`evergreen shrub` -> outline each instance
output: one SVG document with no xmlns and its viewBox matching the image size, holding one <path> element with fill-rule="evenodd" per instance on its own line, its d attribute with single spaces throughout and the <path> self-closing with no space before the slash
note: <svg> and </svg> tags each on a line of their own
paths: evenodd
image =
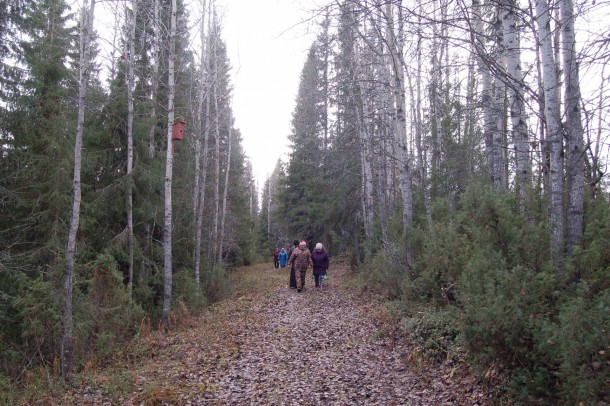
<svg viewBox="0 0 610 406">
<path fill-rule="evenodd" d="M 457 298 L 459 278 L 463 267 L 462 263 L 466 246 L 457 231 L 456 227 L 451 224 L 441 223 L 434 223 L 429 230 L 419 230 L 420 250 L 415 263 L 413 274 L 404 282 L 404 299 L 408 301 L 423 301 L 435 306 L 439 306 L 456 303 Z"/>
<path fill-rule="evenodd" d="M 458 313 L 455 308 L 450 305 L 442 309 L 437 309 L 427 308 L 415 313 L 410 316 L 403 317 L 400 322 L 402 330 L 407 333 L 412 341 L 417 347 L 428 361 L 438 363 L 450 358 L 457 353 L 457 347 L 459 330 Z"/>
<path fill-rule="evenodd" d="M 407 273 L 406 263 L 403 252 L 406 251 L 399 245 L 391 243 L 385 249 L 375 253 L 371 259 L 363 263 L 358 269 L 360 273 L 360 277 L 365 285 L 365 289 L 379 293 L 386 299 L 395 299 L 401 296 L 404 278 Z"/>
<path fill-rule="evenodd" d="M 585 239 L 581 248 L 576 249 L 572 259 L 568 258 L 562 270 L 555 269 L 544 252 L 548 252 L 548 232 L 544 222 L 526 222 L 509 197 L 481 191 L 475 194 L 471 191 L 463 197 L 460 224 L 471 244 L 460 282 L 460 298 L 464 314 L 461 327 L 463 340 L 474 362 L 484 369 L 496 365 L 508 372 L 507 393 L 516 402 L 526 404 L 593 404 L 607 401 L 608 381 L 609 305 L 608 275 L 610 239 L 607 202 L 603 202 L 600 208 L 593 207 L 587 221 Z"/>
<path fill-rule="evenodd" d="M 136 334 L 141 321 L 145 315 L 141 307 L 129 299 L 127 290 L 123 282 L 123 275 L 119 272 L 117 263 L 111 255 L 101 254 L 91 263 L 86 265 L 84 273 L 92 275 L 89 279 L 75 285 L 74 294 L 74 336 L 73 340 L 75 365 L 81 367 L 88 363 L 103 362 L 114 354 L 116 350 L 130 341 Z"/>
<path fill-rule="evenodd" d="M 182 269 L 173 275 L 173 288 L 172 286 L 173 300 L 172 308 L 175 308 L 176 304 L 182 302 L 186 304 L 190 309 L 195 310 L 201 309 L 207 302 L 205 294 L 203 291 L 197 294 L 197 287 L 194 278 L 194 271 L 190 269 Z M 206 274 L 202 271 L 202 275 Z"/>
<path fill-rule="evenodd" d="M 610 207 L 604 198 L 586 202 L 585 240 L 565 261 L 561 271 L 552 266 L 549 256 L 549 231 L 543 202 L 534 192 L 528 206 L 522 209 L 514 195 L 500 193 L 487 187 L 476 185 L 464 190 L 452 213 L 440 199 L 434 202 L 430 228 L 424 220 L 408 235 L 414 247 L 416 261 L 410 271 L 393 259 L 396 252 L 402 252 L 399 234 L 390 235 L 391 243 L 364 264 L 364 276 L 371 287 L 400 294 L 404 304 L 401 308 L 401 326 L 429 361 L 441 361 L 459 347 L 465 348 L 475 368 L 487 376 L 501 377 L 503 384 L 494 388 L 494 393 L 506 396 L 518 404 L 609 404 L 610 346 Z"/>
<path fill-rule="evenodd" d="M 202 273 L 203 281 L 203 285 L 205 289 L 205 297 L 211 302 L 215 302 L 228 295 L 230 291 L 229 279 L 227 270 L 222 265 L 218 265 Z"/>
</svg>

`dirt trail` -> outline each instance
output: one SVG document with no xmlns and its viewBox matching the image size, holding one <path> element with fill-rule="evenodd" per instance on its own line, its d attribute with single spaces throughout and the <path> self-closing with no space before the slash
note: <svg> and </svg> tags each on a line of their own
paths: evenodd
<svg viewBox="0 0 610 406">
<path fill-rule="evenodd" d="M 407 362 L 410 353 L 407 345 L 381 335 L 373 320 L 370 304 L 350 292 L 343 284 L 348 271 L 340 267 L 333 268 L 331 282 L 325 291 L 317 291 L 308 275 L 308 289 L 301 294 L 287 288 L 287 272 L 260 265 L 242 272 L 237 294 L 232 298 L 214 305 L 184 331 L 150 339 L 144 353 L 129 365 L 118 365 L 114 368 L 88 377 L 83 386 L 58 403 L 119 404 L 242 405 L 469 405 L 484 404 L 484 396 L 474 384 L 474 378 L 463 374 L 448 366 L 417 368 Z M 117 375 L 124 377 L 113 386 L 109 384 Z"/>
</svg>

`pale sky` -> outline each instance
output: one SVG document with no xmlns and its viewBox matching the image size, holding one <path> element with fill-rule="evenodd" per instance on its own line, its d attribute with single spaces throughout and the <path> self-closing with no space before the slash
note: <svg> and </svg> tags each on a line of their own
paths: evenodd
<svg viewBox="0 0 610 406">
<path fill-rule="evenodd" d="M 252 160 L 254 174 L 261 189 L 265 180 L 273 170 L 277 161 L 281 156 L 285 161 L 289 143 L 287 138 L 290 132 L 290 124 L 301 72 L 307 52 L 314 38 L 315 27 L 308 23 L 300 23 L 310 16 L 303 8 L 302 3 L 312 3 L 295 0 L 217 0 L 220 7 L 226 7 L 223 22 L 223 37 L 227 43 L 229 56 L 233 69 L 234 98 L 233 107 L 237 127 L 241 130 L 245 152 Z"/>
<path fill-rule="evenodd" d="M 281 156 L 285 161 L 289 143 L 287 139 L 291 129 L 290 124 L 301 72 L 307 52 L 315 36 L 316 27 L 305 21 L 312 15 L 305 9 L 312 9 L 315 2 L 311 0 L 216 0 L 222 27 L 221 36 L 227 45 L 230 62 L 232 66 L 232 83 L 234 90 L 233 110 L 236 126 L 241 131 L 245 153 L 251 158 L 254 175 L 262 189 L 265 180 L 273 170 L 277 161 Z M 112 38 L 108 38 L 114 31 L 117 10 L 121 11 L 126 3 L 119 2 L 101 2 L 96 11 L 96 31 L 101 34 L 100 43 L 103 50 L 102 63 L 109 66 L 112 56 Z M 199 46 L 198 19 L 201 13 L 199 0 L 185 0 L 189 16 L 190 32 L 193 41 L 192 48 L 197 53 Z M 81 0 L 74 0 L 74 5 L 80 5 Z"/>
</svg>

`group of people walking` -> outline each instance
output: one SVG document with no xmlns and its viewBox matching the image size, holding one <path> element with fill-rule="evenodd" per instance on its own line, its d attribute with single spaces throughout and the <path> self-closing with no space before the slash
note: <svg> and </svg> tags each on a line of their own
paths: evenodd
<svg viewBox="0 0 610 406">
<path fill-rule="evenodd" d="M 320 287 L 320 279 L 326 275 L 329 267 L 329 258 L 328 254 L 321 243 L 317 243 L 313 252 L 308 249 L 306 241 L 294 240 L 293 245 L 288 251 L 284 248 L 274 251 L 274 266 L 277 270 L 278 267 L 285 268 L 287 265 L 291 267 L 290 274 L 289 287 L 296 290 L 301 293 L 305 288 L 306 273 L 310 266 L 313 268 L 315 287 Z"/>
</svg>

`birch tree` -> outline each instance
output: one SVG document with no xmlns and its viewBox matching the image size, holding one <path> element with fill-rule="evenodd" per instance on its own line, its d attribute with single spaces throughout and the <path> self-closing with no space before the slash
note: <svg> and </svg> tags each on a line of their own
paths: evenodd
<svg viewBox="0 0 610 406">
<path fill-rule="evenodd" d="M 387 39 L 393 76 L 394 114 L 393 118 L 398 149 L 399 174 L 403 208 L 402 207 L 403 229 L 403 233 L 406 238 L 407 232 L 411 225 L 413 215 L 412 200 L 411 177 L 406 132 L 405 88 L 403 50 L 403 33 L 401 28 L 398 29 L 398 35 L 394 29 L 393 7 L 391 3 L 386 3 L 385 16 L 387 24 Z M 407 251 L 407 259 L 410 265 L 413 259 L 410 247 Z M 399 0 L 397 7 L 400 11 L 401 3 Z M 402 24 L 399 15 L 399 25 Z"/>
<path fill-rule="evenodd" d="M 128 46 L 128 73 L 126 81 L 127 89 L 127 105 L 128 109 L 127 126 L 127 218 L 128 240 L 128 288 L 129 298 L 132 299 L 133 283 L 134 261 L 134 240 L 133 217 L 133 180 L 132 176 L 133 166 L 133 138 L 134 104 L 133 96 L 134 80 L 135 48 L 135 40 L 136 22 L 138 10 L 138 0 L 132 0 L 132 7 L 129 27 Z M 126 16 L 130 15 L 126 6 Z"/>
<path fill-rule="evenodd" d="M 487 59 L 486 46 L 485 23 L 483 19 L 483 9 L 480 0 L 472 0 L 473 24 L 473 30 L 471 34 L 471 38 L 476 56 L 476 62 L 480 72 L 481 78 L 481 93 L 480 100 L 483 118 L 483 134 L 487 159 L 487 166 L 490 179 L 493 185 L 495 176 L 494 161 L 493 136 L 494 130 L 492 96 L 492 78 Z"/>
<path fill-rule="evenodd" d="M 200 61 L 200 73 L 198 93 L 198 102 L 196 114 L 197 130 L 196 152 L 195 189 L 196 200 L 195 209 L 195 251 L 194 255 L 196 295 L 199 295 L 201 289 L 200 284 L 201 255 L 203 223 L 203 217 L 205 198 L 205 187 L 207 171 L 210 103 L 209 96 L 209 52 L 210 48 L 206 38 L 205 32 L 206 0 L 202 0 L 202 13 L 200 29 L 201 54 Z M 201 165 L 199 162 L 199 155 L 201 154 Z M 204 105 L 205 107 L 205 117 L 204 114 Z"/>
<path fill-rule="evenodd" d="M 498 190 L 506 190 L 507 184 L 506 161 L 505 157 L 506 153 L 505 132 L 505 103 L 506 87 L 503 79 L 496 74 L 492 83 L 493 105 L 491 109 L 493 114 L 492 119 L 493 134 L 492 138 L 493 174 L 493 178 L 492 185 Z M 502 28 L 502 23 L 500 19 L 500 9 L 497 5 L 494 9 L 494 20 L 492 26 L 493 38 L 494 44 L 493 57 L 495 65 L 495 70 L 500 72 L 505 71 L 506 59 Z"/>
<path fill-rule="evenodd" d="M 77 123 L 74 151 L 73 194 L 73 202 L 70 226 L 66 247 L 66 269 L 63 292 L 64 307 L 63 316 L 63 331 L 61 343 L 61 371 L 64 379 L 69 380 L 72 368 L 73 351 L 72 340 L 73 318 L 73 291 L 74 267 L 76 248 L 76 235 L 78 231 L 80 217 L 82 152 L 85 109 L 86 105 L 85 96 L 90 72 L 91 44 L 93 33 L 94 12 L 96 0 L 92 0 L 90 4 L 85 0 L 81 13 L 81 17 L 79 41 L 79 75 Z"/>
<path fill-rule="evenodd" d="M 574 6 L 572 0 L 559 0 L 561 19 L 560 23 L 562 38 L 562 53 L 564 80 L 564 99 L 566 115 L 567 149 L 567 158 L 569 162 L 567 169 L 568 202 L 567 215 L 567 237 L 566 246 L 568 254 L 572 253 L 574 247 L 581 244 L 583 233 L 583 210 L 585 181 L 584 176 L 584 158 L 585 158 L 583 129 L 581 115 L 579 74 L 577 56 L 575 47 L 576 41 L 574 27 Z"/>
<path fill-rule="evenodd" d="M 559 266 L 562 262 L 564 246 L 563 189 L 563 157 L 562 144 L 563 134 L 560 111 L 558 107 L 560 103 L 559 88 L 552 41 L 553 39 L 551 30 L 549 6 L 547 0 L 536 0 L 537 23 L 539 30 L 539 36 L 543 76 L 545 121 L 547 130 L 547 140 L 550 152 L 550 181 L 551 185 L 549 207 L 549 217 L 551 229 L 551 255 L 554 265 Z"/>
<path fill-rule="evenodd" d="M 220 124 L 221 117 L 218 103 L 219 95 L 219 59 L 218 44 L 219 40 L 218 25 L 215 20 L 211 54 L 213 69 L 213 79 L 211 96 L 214 109 L 214 158 L 213 191 L 213 205 L 212 224 L 210 244 L 211 244 L 210 254 L 211 266 L 215 265 L 218 243 L 218 234 L 220 210 L 220 145 L 221 141 Z"/>
<path fill-rule="evenodd" d="M 506 51 L 508 88 L 512 135 L 515 152 L 515 185 L 522 210 L 528 199 L 528 190 L 530 186 L 530 180 L 531 166 L 529 158 L 529 141 L 524 100 L 523 85 L 523 75 L 521 66 L 519 33 L 517 27 L 517 17 L 516 12 L 518 8 L 515 0 L 503 0 L 500 7 L 502 15 L 504 46 Z"/>
<path fill-rule="evenodd" d="M 154 157 L 155 147 L 155 136 L 157 125 L 157 113 L 156 109 L 157 99 L 157 93 L 159 82 L 159 77 L 160 47 L 160 20 L 159 16 L 160 12 L 160 0 L 154 0 L 153 18 L 152 27 L 154 34 L 154 41 L 152 45 L 152 67 L 151 90 L 150 101 L 151 99 L 151 109 L 150 114 L 151 122 L 149 132 L 149 144 L 148 149 L 150 158 Z"/>
<path fill-rule="evenodd" d="M 224 240 L 225 236 L 225 227 L 227 208 L 227 199 L 229 187 L 229 177 L 231 169 L 232 136 L 232 123 L 231 116 L 229 116 L 228 123 L 228 130 L 227 153 L 225 172 L 224 186 L 223 190 L 222 207 L 220 218 L 219 241 L 218 245 L 219 245 L 217 257 L 217 262 L 220 263 L 222 262 Z"/>
<path fill-rule="evenodd" d="M 169 331 L 169 317 L 171 309 L 172 291 L 172 278 L 173 274 L 172 265 L 172 182 L 173 160 L 173 147 L 172 132 L 174 121 L 175 71 L 174 72 L 175 48 L 176 28 L 177 0 L 171 0 L 170 25 L 169 43 L 168 70 L 167 133 L 166 164 L 164 186 L 164 218 L 163 241 L 164 265 L 164 285 L 162 321 L 165 331 Z"/>
</svg>

